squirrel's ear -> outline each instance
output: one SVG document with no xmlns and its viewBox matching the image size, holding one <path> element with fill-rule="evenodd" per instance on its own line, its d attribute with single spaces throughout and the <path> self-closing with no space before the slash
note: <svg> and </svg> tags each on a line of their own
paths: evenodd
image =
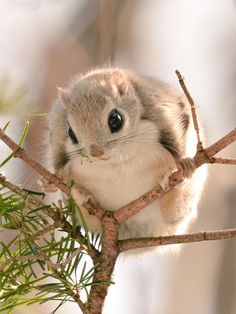
<svg viewBox="0 0 236 314">
<path fill-rule="evenodd" d="M 127 79 L 123 79 L 119 81 L 118 80 L 117 86 L 120 96 L 125 95 L 128 91 L 130 85 Z"/>
<path fill-rule="evenodd" d="M 70 93 L 68 89 L 60 88 L 62 87 L 57 87 L 57 91 L 58 97 L 63 103 L 66 107 L 69 104 L 70 100 Z"/>
<path fill-rule="evenodd" d="M 111 85 L 112 91 L 114 95 L 118 95 L 121 96 L 127 93 L 130 86 L 130 84 L 127 78 L 122 74 L 118 72 L 114 72 L 116 73 L 113 73 L 111 81 Z"/>
</svg>

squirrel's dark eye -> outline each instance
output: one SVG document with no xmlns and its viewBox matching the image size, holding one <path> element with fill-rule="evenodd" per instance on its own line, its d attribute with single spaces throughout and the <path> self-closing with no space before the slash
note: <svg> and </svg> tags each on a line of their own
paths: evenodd
<svg viewBox="0 0 236 314">
<path fill-rule="evenodd" d="M 73 144 L 78 144 L 78 141 L 71 127 L 69 125 L 68 129 L 67 133 L 68 131 L 68 136 L 70 137 Z"/>
<path fill-rule="evenodd" d="M 116 110 L 112 110 L 110 113 L 108 120 L 108 124 L 111 131 L 111 133 L 117 132 L 122 128 L 123 124 L 123 119 L 120 113 Z"/>
</svg>

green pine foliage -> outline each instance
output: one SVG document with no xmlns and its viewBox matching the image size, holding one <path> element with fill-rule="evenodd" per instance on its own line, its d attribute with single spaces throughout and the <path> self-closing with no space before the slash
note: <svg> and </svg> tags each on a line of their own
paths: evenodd
<svg viewBox="0 0 236 314">
<path fill-rule="evenodd" d="M 90 267 L 87 262 L 87 254 L 84 250 L 80 250 L 78 244 L 71 235 L 61 231 L 57 231 L 52 226 L 52 222 L 44 213 L 46 207 L 38 207 L 28 201 L 27 196 L 23 198 L 1 187 L 0 204 L 0 224 L 1 238 L 8 238 L 8 243 L 0 242 L 0 312 L 10 310 L 19 305 L 26 304 L 41 303 L 53 300 L 59 300 L 58 308 L 63 305 L 65 301 L 74 301 L 73 295 L 78 294 L 83 290 L 88 294 L 95 267 Z M 68 219 L 71 215 L 71 208 L 64 208 L 64 214 Z M 47 210 L 50 207 L 54 212 L 58 209 L 51 206 L 47 206 Z M 93 240 L 97 241 L 98 237 L 93 236 Z"/>
<path fill-rule="evenodd" d="M 70 301 L 79 304 L 82 298 L 86 301 L 91 286 L 94 273 L 97 265 L 93 265 L 92 261 L 87 252 L 93 246 L 100 250 L 100 236 L 89 233 L 84 219 L 80 210 L 73 200 L 69 200 L 68 205 L 64 206 L 61 201 L 44 205 L 44 193 L 19 188 L 20 192 L 15 189 L 7 189 L 3 182 L 0 186 L 0 312 L 11 313 L 14 308 L 20 305 L 40 304 L 45 302 L 54 300 L 58 301 L 58 305 L 52 313 L 56 312 L 64 303 Z M 23 143 L 27 135 L 29 125 L 27 121 L 18 144 Z M 60 220 L 67 223 L 66 231 L 61 229 L 56 222 Z M 83 224 L 82 230 L 77 226 L 76 219 L 77 211 Z M 12 158 L 12 153 L 0 163 L 1 167 Z M 80 240 L 75 236 L 80 233 Z M 39 202 L 34 202 L 35 196 Z M 7 128 L 8 124 L 3 129 Z"/>
</svg>

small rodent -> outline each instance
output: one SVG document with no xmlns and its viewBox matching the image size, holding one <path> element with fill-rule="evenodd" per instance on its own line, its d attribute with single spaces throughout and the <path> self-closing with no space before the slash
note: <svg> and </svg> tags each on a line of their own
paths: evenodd
<svg viewBox="0 0 236 314">
<path fill-rule="evenodd" d="M 101 225 L 99 220 L 88 213 L 82 204 L 92 196 L 103 209 L 114 211 L 134 200 L 158 184 L 165 185 L 171 173 L 176 170 L 180 158 L 195 156 L 197 140 L 190 114 L 190 109 L 183 98 L 172 88 L 156 79 L 136 74 L 132 71 L 115 68 L 106 68 L 94 70 L 75 79 L 67 89 L 58 88 L 58 97 L 49 116 L 49 127 L 50 159 L 53 165 L 53 171 L 62 175 L 69 184 L 72 179 L 75 185 L 72 189 L 73 197 L 81 208 L 87 224 L 91 231 L 101 231 Z M 196 215 L 197 205 L 205 179 L 205 170 L 202 166 L 194 172 L 192 176 L 186 179 L 164 195 L 132 217 L 120 227 L 119 238 L 153 237 L 163 235 L 177 234 L 185 231 L 191 221 Z"/>
</svg>

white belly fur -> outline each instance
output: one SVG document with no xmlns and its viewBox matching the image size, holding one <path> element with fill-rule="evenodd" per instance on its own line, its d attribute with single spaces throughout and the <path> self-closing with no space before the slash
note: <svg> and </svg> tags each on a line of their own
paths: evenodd
<svg viewBox="0 0 236 314">
<path fill-rule="evenodd" d="M 109 210 L 114 211 L 134 200 L 158 184 L 169 168 L 175 168 L 175 163 L 173 157 L 164 149 L 161 155 L 163 159 L 157 158 L 156 154 L 149 154 L 149 158 L 143 149 L 139 154 L 138 159 L 134 159 L 113 165 L 103 161 L 99 161 L 83 164 L 77 161 L 72 164 L 71 172 L 73 173 L 73 180 L 91 193 L 102 208 Z M 167 234 L 168 227 L 169 223 L 164 221 L 162 213 L 160 209 L 160 200 L 157 200 L 129 219 L 126 223 L 121 226 L 120 233 L 120 238 L 154 236 Z M 93 216 L 89 215 L 84 209 L 83 213 L 87 224 L 92 231 L 97 231 L 101 230 L 100 222 Z M 74 199 L 78 201 L 79 197 L 74 189 L 73 195 Z"/>
</svg>

